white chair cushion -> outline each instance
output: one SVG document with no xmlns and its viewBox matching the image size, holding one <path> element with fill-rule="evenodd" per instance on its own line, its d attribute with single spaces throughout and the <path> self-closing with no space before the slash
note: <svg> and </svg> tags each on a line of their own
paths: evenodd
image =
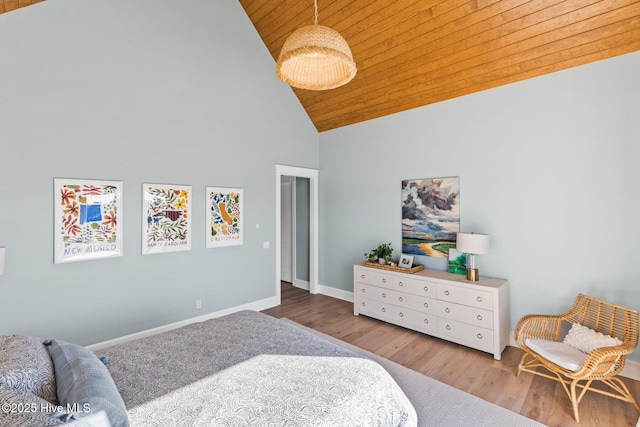
<svg viewBox="0 0 640 427">
<path fill-rule="evenodd" d="M 597 348 L 604 347 L 609 347 L 621 345 L 622 341 L 617 338 L 612 337 L 593 330 L 574 322 L 570 330 L 563 340 L 564 343 L 581 351 L 588 354 Z"/>
<path fill-rule="evenodd" d="M 587 356 L 588 355 L 563 342 L 559 342 L 539 339 L 530 339 L 525 339 L 525 344 L 532 350 L 547 360 L 566 369 L 570 370 L 574 372 L 579 370 Z"/>
</svg>

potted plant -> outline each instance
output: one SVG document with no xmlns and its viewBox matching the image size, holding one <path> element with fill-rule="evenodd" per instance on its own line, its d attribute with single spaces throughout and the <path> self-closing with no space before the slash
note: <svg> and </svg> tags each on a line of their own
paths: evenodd
<svg viewBox="0 0 640 427">
<path fill-rule="evenodd" d="M 376 248 L 367 253 L 364 254 L 365 259 L 370 262 L 375 262 L 376 260 L 381 264 L 385 264 L 392 261 L 393 250 L 390 243 L 383 243 Z"/>
</svg>

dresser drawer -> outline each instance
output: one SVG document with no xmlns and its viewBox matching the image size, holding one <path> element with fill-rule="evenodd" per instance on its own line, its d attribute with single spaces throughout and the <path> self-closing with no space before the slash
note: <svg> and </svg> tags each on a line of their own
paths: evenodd
<svg viewBox="0 0 640 427">
<path fill-rule="evenodd" d="M 452 341 L 460 342 L 482 351 L 488 351 L 490 352 L 493 347 L 493 331 L 453 320 L 441 318 L 438 318 L 438 333 L 442 335 L 450 337 Z"/>
<path fill-rule="evenodd" d="M 474 307 L 466 306 L 445 301 L 439 300 L 437 306 L 437 316 L 444 318 L 459 321 L 468 324 L 492 330 L 493 328 L 493 312 Z"/>
<path fill-rule="evenodd" d="M 418 311 L 424 313 L 437 314 L 437 300 L 420 296 L 393 291 L 392 303 L 400 307 Z"/>
<path fill-rule="evenodd" d="M 386 288 L 391 289 L 393 284 L 392 276 L 382 273 L 367 271 L 359 268 L 356 272 L 356 278 L 357 282 Z"/>
<path fill-rule="evenodd" d="M 356 291 L 359 299 L 369 299 L 382 302 L 391 303 L 395 300 L 393 291 L 389 289 L 358 283 L 356 286 Z"/>
<path fill-rule="evenodd" d="M 378 301 L 367 299 L 362 299 L 357 302 L 358 306 L 359 304 L 358 311 L 362 314 L 367 315 L 375 318 L 389 322 L 394 322 L 394 309 L 391 305 Z"/>
<path fill-rule="evenodd" d="M 393 289 L 397 291 L 406 292 L 411 294 L 425 297 L 436 298 L 437 294 L 436 291 L 438 285 L 434 282 L 405 277 L 396 277 L 393 278 Z"/>
<path fill-rule="evenodd" d="M 392 310 L 393 319 L 396 324 L 410 328 L 422 332 L 432 333 L 437 331 L 437 318 L 435 315 L 417 311 L 395 306 Z"/>
<path fill-rule="evenodd" d="M 464 288 L 457 286 L 446 284 L 438 284 L 437 293 L 438 299 L 474 307 L 481 308 L 487 310 L 493 310 L 492 294 L 489 292 L 474 288 Z"/>
</svg>

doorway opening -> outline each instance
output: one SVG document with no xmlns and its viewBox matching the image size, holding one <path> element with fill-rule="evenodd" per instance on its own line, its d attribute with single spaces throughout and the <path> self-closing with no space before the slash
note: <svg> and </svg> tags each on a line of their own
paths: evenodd
<svg viewBox="0 0 640 427">
<path fill-rule="evenodd" d="M 282 176 L 281 181 L 281 260 L 280 265 L 282 282 L 286 282 L 296 287 L 309 291 L 309 188 L 310 180 L 307 178 L 287 176 Z"/>
<path fill-rule="evenodd" d="M 283 278 L 299 287 L 306 288 L 314 295 L 317 291 L 318 265 L 318 170 L 288 166 L 276 165 L 276 276 L 275 280 L 277 301 L 281 303 L 281 282 Z M 292 237 L 283 243 L 283 235 Z M 301 273 L 306 280 L 297 278 Z M 283 202 L 286 210 L 283 218 Z M 285 253 L 283 257 L 283 248 Z"/>
</svg>

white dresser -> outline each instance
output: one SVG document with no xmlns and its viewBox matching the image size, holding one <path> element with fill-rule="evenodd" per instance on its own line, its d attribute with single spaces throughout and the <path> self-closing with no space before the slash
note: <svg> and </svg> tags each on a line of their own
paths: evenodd
<svg viewBox="0 0 640 427">
<path fill-rule="evenodd" d="M 436 270 L 423 270 L 412 274 L 354 265 L 354 315 L 361 314 L 493 354 L 495 360 L 500 360 L 502 352 L 509 342 L 509 308 L 508 285 L 506 280 L 481 276 L 479 281 L 468 281 L 465 276 Z"/>
</svg>

